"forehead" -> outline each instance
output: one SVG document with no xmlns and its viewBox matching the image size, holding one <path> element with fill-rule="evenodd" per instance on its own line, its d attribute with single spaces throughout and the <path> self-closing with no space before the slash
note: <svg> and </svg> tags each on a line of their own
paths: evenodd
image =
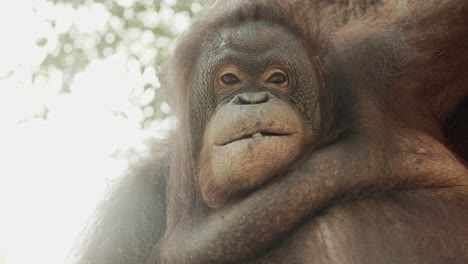
<svg viewBox="0 0 468 264">
<path fill-rule="evenodd" d="M 283 46 L 287 42 L 291 42 L 295 38 L 291 33 L 287 32 L 285 28 L 279 25 L 262 22 L 246 22 L 239 25 L 231 26 L 224 28 L 218 32 L 218 43 L 227 48 L 257 52 L 262 52 L 279 46 Z"/>
<path fill-rule="evenodd" d="M 299 58 L 305 58 L 305 51 L 299 38 L 290 32 L 285 27 L 275 24 L 258 21 L 250 21 L 239 24 L 221 27 L 205 44 L 208 46 L 206 50 L 216 57 L 226 57 L 234 60 L 239 59 L 245 62 L 250 61 L 260 63 L 265 60 L 273 60 L 290 61 Z"/>
</svg>

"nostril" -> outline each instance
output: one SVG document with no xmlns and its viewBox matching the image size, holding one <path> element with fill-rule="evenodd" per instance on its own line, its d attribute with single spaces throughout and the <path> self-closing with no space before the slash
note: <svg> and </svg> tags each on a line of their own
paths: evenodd
<svg viewBox="0 0 468 264">
<path fill-rule="evenodd" d="M 240 104 L 259 104 L 267 102 L 269 100 L 269 96 L 267 92 L 257 92 L 255 93 L 246 93 L 238 94 L 235 99 L 235 103 Z"/>
</svg>

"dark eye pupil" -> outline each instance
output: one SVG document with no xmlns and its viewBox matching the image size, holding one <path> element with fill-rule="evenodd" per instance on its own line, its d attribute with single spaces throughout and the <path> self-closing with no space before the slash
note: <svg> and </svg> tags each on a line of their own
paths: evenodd
<svg viewBox="0 0 468 264">
<path fill-rule="evenodd" d="M 227 73 L 229 74 L 223 74 L 225 75 L 221 76 L 221 80 L 224 84 L 228 85 L 232 85 L 235 84 L 240 83 L 240 80 L 233 74 Z"/>
<path fill-rule="evenodd" d="M 267 81 L 268 83 L 281 84 L 286 82 L 287 81 L 287 77 L 284 74 L 280 73 L 274 73 Z"/>
</svg>

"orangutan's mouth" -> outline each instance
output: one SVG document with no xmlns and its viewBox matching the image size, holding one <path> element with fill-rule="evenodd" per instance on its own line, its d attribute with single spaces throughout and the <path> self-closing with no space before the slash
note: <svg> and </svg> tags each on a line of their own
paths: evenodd
<svg viewBox="0 0 468 264">
<path fill-rule="evenodd" d="M 269 131 L 261 131 L 259 132 L 249 133 L 237 135 L 232 137 L 228 137 L 227 141 L 215 145 L 221 146 L 225 146 L 234 142 L 240 141 L 243 140 L 247 140 L 256 139 L 276 137 L 285 137 L 290 136 L 296 134 L 296 133 L 273 132 Z"/>
</svg>

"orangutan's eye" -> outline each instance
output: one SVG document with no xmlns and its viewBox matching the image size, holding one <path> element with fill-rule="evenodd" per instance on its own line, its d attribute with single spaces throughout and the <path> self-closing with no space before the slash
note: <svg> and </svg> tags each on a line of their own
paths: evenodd
<svg viewBox="0 0 468 264">
<path fill-rule="evenodd" d="M 237 84 L 241 82 L 239 78 L 235 75 L 232 73 L 227 73 L 221 76 L 221 82 L 225 85 L 233 85 Z"/>
<path fill-rule="evenodd" d="M 288 80 L 286 75 L 280 72 L 275 72 L 269 77 L 267 81 L 268 83 L 279 84 L 283 84 L 287 82 Z"/>
</svg>

